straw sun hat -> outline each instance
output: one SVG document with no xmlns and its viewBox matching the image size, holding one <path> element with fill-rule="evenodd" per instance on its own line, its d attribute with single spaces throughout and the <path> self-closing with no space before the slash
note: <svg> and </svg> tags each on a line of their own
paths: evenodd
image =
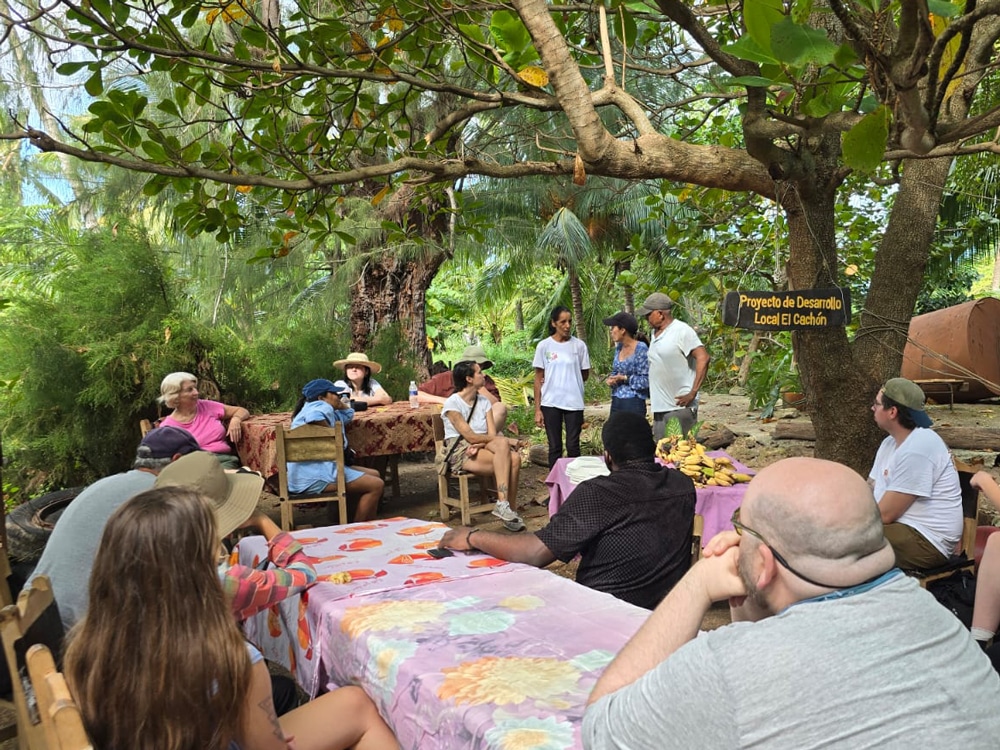
<svg viewBox="0 0 1000 750">
<path fill-rule="evenodd" d="M 362 352 L 352 352 L 344 359 L 338 360 L 333 363 L 335 367 L 346 369 L 347 366 L 354 365 L 367 366 L 373 375 L 378 373 L 383 369 L 381 365 L 368 359 L 366 355 Z"/>
</svg>

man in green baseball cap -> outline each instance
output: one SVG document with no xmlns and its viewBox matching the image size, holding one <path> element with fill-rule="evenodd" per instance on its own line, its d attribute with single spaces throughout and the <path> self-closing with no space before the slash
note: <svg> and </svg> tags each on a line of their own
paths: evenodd
<svg viewBox="0 0 1000 750">
<path fill-rule="evenodd" d="M 878 504 L 886 537 L 896 552 L 897 564 L 904 569 L 925 569 L 944 564 L 954 552 L 962 531 L 962 504 L 959 478 L 947 446 L 937 433 L 929 429 L 931 421 L 925 410 L 925 397 L 919 386 L 905 378 L 894 378 L 887 381 L 875 397 L 872 407 L 875 423 L 888 434 L 879 448 L 868 480 Z"/>
</svg>

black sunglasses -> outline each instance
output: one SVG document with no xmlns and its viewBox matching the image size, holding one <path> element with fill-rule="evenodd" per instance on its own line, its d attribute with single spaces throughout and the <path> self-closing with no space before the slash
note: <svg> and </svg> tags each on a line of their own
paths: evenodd
<svg viewBox="0 0 1000 750">
<path fill-rule="evenodd" d="M 740 515 L 740 508 L 736 508 L 731 518 L 731 522 L 738 535 L 742 535 L 745 532 L 755 537 L 764 545 L 770 549 L 776 561 L 794 575 L 799 578 L 813 585 L 824 588 L 835 589 L 850 588 L 839 585 L 835 585 L 819 582 L 805 575 L 794 569 L 780 553 L 757 531 L 741 523 L 739 519 Z"/>
</svg>

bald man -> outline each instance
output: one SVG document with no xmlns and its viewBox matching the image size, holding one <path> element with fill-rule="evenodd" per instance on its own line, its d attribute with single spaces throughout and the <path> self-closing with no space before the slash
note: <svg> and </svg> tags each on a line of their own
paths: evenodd
<svg viewBox="0 0 1000 750">
<path fill-rule="evenodd" d="M 591 693 L 583 727 L 584 748 L 663 748 L 666 736 L 674 748 L 836 748 L 995 747 L 1000 739 L 1000 679 L 959 621 L 895 566 L 893 550 L 884 538 L 880 513 L 865 480 L 844 466 L 816 459 L 792 458 L 768 466 L 752 480 L 732 531 L 715 536 L 705 555 L 676 586 L 604 672 Z M 734 623 L 696 637 L 704 615 L 713 602 L 730 600 Z"/>
</svg>

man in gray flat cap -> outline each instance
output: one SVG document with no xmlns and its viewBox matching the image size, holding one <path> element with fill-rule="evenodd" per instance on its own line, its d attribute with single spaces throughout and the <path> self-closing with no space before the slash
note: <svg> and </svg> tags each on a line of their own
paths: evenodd
<svg viewBox="0 0 1000 750">
<path fill-rule="evenodd" d="M 672 317 L 673 300 L 666 294 L 657 292 L 648 296 L 636 312 L 636 316 L 646 318 L 652 328 L 648 352 L 650 399 L 654 420 L 653 431 L 655 440 L 663 439 L 666 423 L 672 418 L 678 418 L 684 433 L 688 432 L 697 420 L 698 393 L 707 372 L 710 356 L 697 334 L 688 324 Z"/>
</svg>

